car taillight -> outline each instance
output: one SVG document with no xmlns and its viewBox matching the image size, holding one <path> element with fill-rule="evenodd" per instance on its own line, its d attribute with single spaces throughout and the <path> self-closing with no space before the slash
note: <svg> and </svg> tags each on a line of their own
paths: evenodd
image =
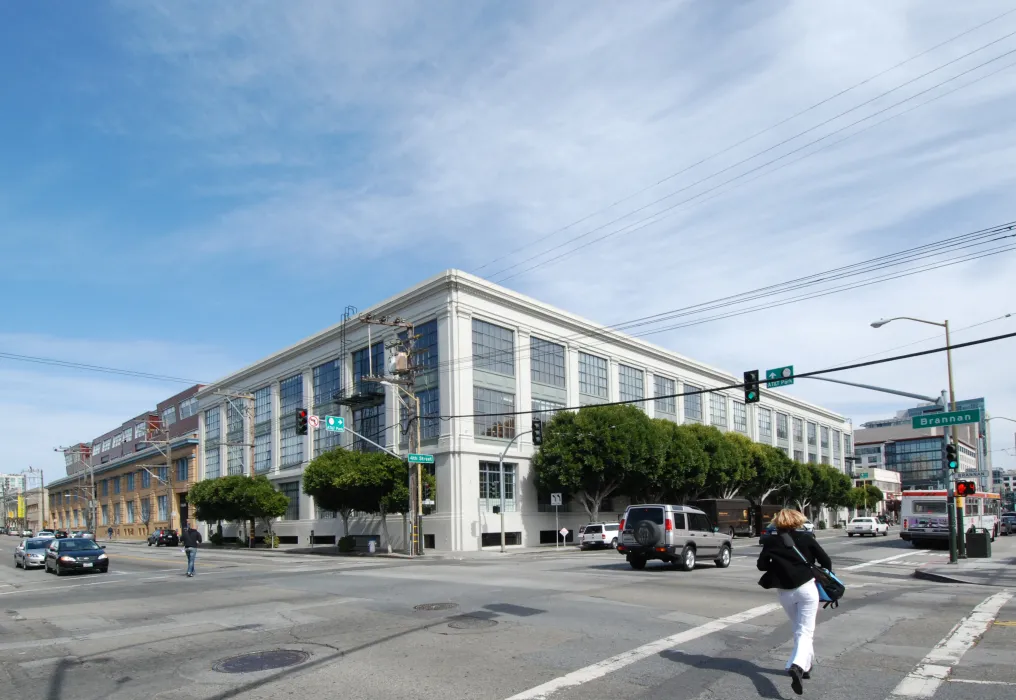
<svg viewBox="0 0 1016 700">
<path fill-rule="evenodd" d="M 673 530 L 673 521 L 669 518 L 665 520 L 665 530 L 669 532 Z"/>
<path fill-rule="evenodd" d="M 606 535 L 604 533 L 602 536 L 601 534 L 601 539 L 606 539 Z"/>
<path fill-rule="evenodd" d="M 907 529 L 908 525 L 908 521 L 909 520 L 905 519 L 903 521 L 903 528 L 906 529 Z"/>
<path fill-rule="evenodd" d="M 625 521 L 623 518 L 619 523 L 619 530 L 623 532 L 624 528 Z"/>
</svg>

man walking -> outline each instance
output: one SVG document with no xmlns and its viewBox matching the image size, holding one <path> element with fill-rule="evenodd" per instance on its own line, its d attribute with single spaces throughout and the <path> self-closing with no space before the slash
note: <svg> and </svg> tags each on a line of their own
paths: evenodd
<svg viewBox="0 0 1016 700">
<path fill-rule="evenodd" d="M 181 537 L 181 542 L 187 557 L 188 564 L 186 573 L 187 577 L 193 577 L 195 573 L 195 562 L 197 553 L 198 545 L 202 542 L 202 538 L 199 532 L 188 525 L 184 525 Z"/>
</svg>

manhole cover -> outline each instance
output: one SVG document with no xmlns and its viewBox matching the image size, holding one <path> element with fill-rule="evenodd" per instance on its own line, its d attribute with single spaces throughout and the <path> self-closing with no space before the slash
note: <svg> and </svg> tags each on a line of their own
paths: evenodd
<svg viewBox="0 0 1016 700">
<path fill-rule="evenodd" d="M 452 603 L 431 603 L 427 604 L 422 604 L 414 606 L 414 610 L 421 611 L 438 611 L 454 609 L 458 607 L 458 604 Z"/>
<path fill-rule="evenodd" d="M 212 667 L 214 671 L 236 674 L 270 670 L 292 666 L 301 663 L 309 658 L 309 654 L 300 650 L 277 649 L 268 651 L 251 653 L 227 658 L 215 663 Z"/>
<path fill-rule="evenodd" d="M 449 627 L 454 629 L 469 630 L 484 629 L 491 628 L 497 625 L 497 621 L 478 617 L 466 616 L 462 616 L 454 619 L 448 623 Z"/>
</svg>

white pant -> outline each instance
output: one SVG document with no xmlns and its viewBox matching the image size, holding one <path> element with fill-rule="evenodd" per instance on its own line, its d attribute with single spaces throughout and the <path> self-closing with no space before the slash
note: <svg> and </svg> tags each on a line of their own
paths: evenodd
<svg viewBox="0 0 1016 700">
<path fill-rule="evenodd" d="M 814 657 L 813 639 L 820 599 L 815 581 L 811 580 L 796 589 L 779 590 L 779 600 L 794 627 L 794 646 L 792 654 L 786 665 L 787 671 L 794 664 L 804 671 L 811 671 Z"/>
</svg>

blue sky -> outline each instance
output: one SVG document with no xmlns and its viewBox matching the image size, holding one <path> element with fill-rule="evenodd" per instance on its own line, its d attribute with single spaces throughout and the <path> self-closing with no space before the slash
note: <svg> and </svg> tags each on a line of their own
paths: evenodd
<svg viewBox="0 0 1016 700">
<path fill-rule="evenodd" d="M 634 9 L 612 3 L 466 3 L 196 2 L 17 4 L 0 9 L 0 62 L 4 85 L 0 174 L 0 350 L 210 380 L 335 322 L 346 304 L 363 307 L 450 266 L 470 270 L 594 320 L 611 323 L 731 294 L 1013 219 L 1016 69 L 1002 70 L 1016 54 L 976 67 L 1016 48 L 1016 13 L 997 20 L 882 75 L 878 74 L 1004 12 L 999 2 L 787 2 L 730 3 L 660 2 Z M 728 320 L 652 335 L 653 341 L 731 371 L 787 364 L 811 370 L 930 338 L 935 329 L 900 322 L 875 332 L 867 322 L 889 314 L 951 319 L 957 329 L 1016 311 L 1013 252 L 939 271 Z M 180 389 L 175 386 L 0 360 L 0 442 L 5 471 L 61 464 L 52 446 L 89 439 Z M 1011 343 L 956 353 L 959 395 L 986 396 L 992 412 L 1016 418 L 1016 381 L 1006 375 Z M 801 383 L 791 391 L 862 421 L 904 408 L 908 402 L 834 386 Z M 943 386 L 941 357 L 852 374 L 853 380 L 936 394 Z M 707 188 L 910 96 L 911 101 L 716 191 Z M 663 218 L 531 270 L 552 256 L 655 212 Z M 860 86 L 727 152 L 716 153 L 876 74 Z M 1013 317 L 957 333 L 957 341 L 1016 330 Z M 917 108 L 833 146 L 830 142 L 911 106 Z M 1012 446 L 1010 424 L 996 423 L 996 448 Z M 1016 458 L 999 452 L 995 462 L 1016 467 Z"/>
</svg>

